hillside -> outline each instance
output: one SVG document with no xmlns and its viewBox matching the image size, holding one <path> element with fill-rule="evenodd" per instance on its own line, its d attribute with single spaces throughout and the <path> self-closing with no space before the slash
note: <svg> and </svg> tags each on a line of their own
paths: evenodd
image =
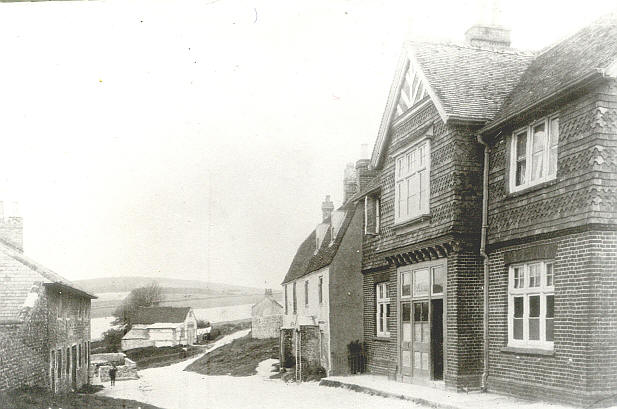
<svg viewBox="0 0 617 409">
<path fill-rule="evenodd" d="M 143 277 L 133 276 L 131 277 L 116 277 L 80 280 L 72 281 L 77 285 L 89 292 L 96 294 L 103 293 L 109 293 L 130 292 L 132 289 L 145 286 L 154 281 L 158 282 L 161 287 L 185 289 L 190 288 L 194 292 L 213 295 L 246 295 L 263 294 L 264 289 L 225 284 L 194 280 L 189 280 L 161 277 Z"/>
</svg>

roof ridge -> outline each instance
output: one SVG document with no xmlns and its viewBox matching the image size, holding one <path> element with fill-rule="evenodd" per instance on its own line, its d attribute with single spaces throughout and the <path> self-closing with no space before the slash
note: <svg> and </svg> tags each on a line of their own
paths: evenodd
<svg viewBox="0 0 617 409">
<path fill-rule="evenodd" d="M 477 51 L 484 51 L 491 52 L 497 54 L 511 55 L 515 55 L 529 57 L 536 57 L 538 53 L 532 50 L 527 50 L 512 48 L 481 47 L 460 43 L 445 41 L 436 42 L 432 41 L 420 41 L 408 40 L 404 43 L 407 45 L 420 44 L 456 47 L 461 49 L 465 49 Z"/>
</svg>

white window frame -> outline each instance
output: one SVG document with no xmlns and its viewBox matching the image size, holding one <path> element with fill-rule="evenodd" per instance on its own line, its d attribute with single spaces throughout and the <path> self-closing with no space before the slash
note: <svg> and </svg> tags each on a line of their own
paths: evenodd
<svg viewBox="0 0 617 409">
<path fill-rule="evenodd" d="M 557 172 L 557 164 L 556 162 L 552 173 L 550 170 L 551 148 L 550 144 L 552 136 L 551 123 L 555 121 L 559 122 L 559 115 L 555 114 L 543 118 L 532 123 L 525 127 L 517 129 L 512 133 L 510 155 L 510 173 L 509 178 L 510 192 L 517 192 L 536 185 L 555 179 Z M 535 180 L 531 180 L 532 175 L 533 145 L 533 130 L 536 126 L 544 124 L 546 136 L 546 141 L 545 150 L 542 157 L 543 169 L 543 173 Z M 518 135 L 526 134 L 527 139 L 526 143 L 525 162 L 525 181 L 520 185 L 516 185 L 518 151 L 517 153 L 517 143 Z M 559 127 L 557 127 L 557 154 L 559 149 Z"/>
<path fill-rule="evenodd" d="M 431 147 L 430 138 L 424 138 L 407 149 L 395 158 L 395 224 L 401 223 L 428 215 L 430 211 L 430 191 Z M 411 196 L 409 193 L 410 186 L 417 192 L 419 203 L 416 201 L 416 210 L 412 208 L 413 204 L 410 202 Z M 420 172 L 426 173 L 426 185 L 423 189 L 421 176 L 416 177 Z M 424 148 L 424 158 L 419 154 Z M 424 196 L 420 196 L 423 190 Z M 404 200 L 403 206 L 400 204 Z M 402 197 L 403 194 L 407 196 Z"/>
<path fill-rule="evenodd" d="M 375 284 L 376 304 L 376 309 L 375 314 L 376 320 L 375 324 L 376 328 L 376 333 L 377 337 L 389 337 L 390 333 L 388 330 L 388 311 L 390 304 L 390 298 L 388 292 L 388 282 L 382 282 Z M 382 298 L 381 294 L 386 294 Z"/>
<path fill-rule="evenodd" d="M 513 264 L 509 266 L 508 283 L 508 346 L 510 347 L 543 349 L 552 351 L 554 347 L 554 341 L 546 341 L 546 297 L 554 294 L 554 285 L 547 285 L 546 265 L 552 265 L 552 283 L 554 284 L 555 265 L 553 260 L 535 260 L 533 261 Z M 529 297 L 540 295 L 539 336 L 540 340 L 529 340 Z M 514 339 L 513 329 L 514 329 L 514 297 L 523 297 L 523 340 Z M 529 272 L 532 265 L 540 266 L 540 281 L 538 286 L 534 287 L 529 287 L 530 281 L 530 276 Z M 514 288 L 514 272 L 516 268 L 522 268 L 523 276 L 521 288 Z M 553 324 L 555 319 L 553 315 Z"/>
</svg>

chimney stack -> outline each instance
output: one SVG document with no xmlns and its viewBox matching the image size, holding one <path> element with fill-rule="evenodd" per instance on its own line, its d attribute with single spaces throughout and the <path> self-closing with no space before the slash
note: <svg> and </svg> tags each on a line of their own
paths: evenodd
<svg viewBox="0 0 617 409">
<path fill-rule="evenodd" d="M 7 203 L 0 201 L 0 240 L 17 250 L 23 253 L 23 219 L 20 217 L 17 203 L 11 203 L 12 206 L 6 206 Z"/>
<path fill-rule="evenodd" d="M 266 288 L 265 291 L 265 296 L 272 296 L 272 289 L 270 288 Z"/>
<path fill-rule="evenodd" d="M 322 202 L 322 220 L 325 220 L 330 217 L 334 209 L 334 205 L 332 201 L 330 199 L 330 195 L 326 195 L 324 202 Z"/>
<path fill-rule="evenodd" d="M 466 42 L 470 45 L 475 47 L 494 48 L 507 48 L 511 45 L 510 36 L 511 30 L 501 26 L 482 24 L 475 24 L 465 32 L 465 36 Z"/>
<path fill-rule="evenodd" d="M 347 203 L 350 198 L 358 191 L 357 181 L 355 169 L 353 163 L 347 163 L 344 173 L 344 198 L 343 203 Z"/>
<path fill-rule="evenodd" d="M 356 162 L 355 166 L 355 170 L 357 181 L 356 181 L 358 189 L 361 192 L 367 185 L 370 180 L 376 175 L 376 171 L 369 169 L 370 161 L 368 154 L 368 144 L 361 144 L 361 158 Z"/>
</svg>

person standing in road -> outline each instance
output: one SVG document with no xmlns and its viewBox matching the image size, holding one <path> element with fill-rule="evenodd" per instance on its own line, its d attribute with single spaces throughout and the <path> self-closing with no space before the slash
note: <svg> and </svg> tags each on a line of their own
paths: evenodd
<svg viewBox="0 0 617 409">
<path fill-rule="evenodd" d="M 117 369 L 115 365 L 116 364 L 112 364 L 112 368 L 109 370 L 109 374 L 111 382 L 111 386 L 114 386 L 115 384 L 116 375 Z"/>
</svg>

